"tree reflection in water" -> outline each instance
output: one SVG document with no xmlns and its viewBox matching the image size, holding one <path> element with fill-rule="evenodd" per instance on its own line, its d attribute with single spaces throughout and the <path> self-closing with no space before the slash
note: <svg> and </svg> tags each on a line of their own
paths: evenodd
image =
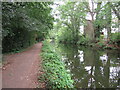
<svg viewBox="0 0 120 90">
<path fill-rule="evenodd" d="M 97 50 L 93 48 L 86 47 L 80 46 L 79 47 L 70 45 L 59 45 L 57 49 L 56 47 L 56 51 L 57 51 L 61 54 L 63 58 L 62 58 L 63 60 L 66 64 L 66 68 L 70 69 L 72 76 L 75 82 L 75 87 L 80 88 L 115 88 L 119 86 L 120 84 L 120 61 L 119 63 L 120 57 L 120 52 L 115 50 L 107 50 L 105 51 L 101 50 Z M 118 74 L 119 72 L 119 76 Z"/>
</svg>

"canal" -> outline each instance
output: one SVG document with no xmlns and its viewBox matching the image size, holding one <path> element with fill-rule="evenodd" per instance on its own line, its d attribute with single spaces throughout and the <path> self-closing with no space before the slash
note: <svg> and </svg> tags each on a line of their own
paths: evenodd
<svg viewBox="0 0 120 90">
<path fill-rule="evenodd" d="M 74 83 L 75 87 L 80 88 L 114 88 L 119 87 L 120 80 L 120 51 L 116 50 L 99 50 L 95 48 L 87 47 L 83 46 L 67 45 L 60 44 L 56 46 L 56 51 L 61 55 L 62 59 L 62 60 L 66 65 L 66 69 L 67 67 L 68 71 L 69 69 L 72 76 L 73 81 L 74 79 Z"/>
</svg>

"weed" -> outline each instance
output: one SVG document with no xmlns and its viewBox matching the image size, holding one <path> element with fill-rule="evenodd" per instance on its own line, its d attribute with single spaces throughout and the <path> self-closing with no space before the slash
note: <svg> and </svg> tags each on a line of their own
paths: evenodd
<svg viewBox="0 0 120 90">
<path fill-rule="evenodd" d="M 44 79 L 47 84 L 47 87 L 50 88 L 56 89 L 63 88 L 73 88 L 73 80 L 71 79 L 71 75 L 69 74 L 65 68 L 65 64 L 61 61 L 61 59 L 55 52 L 51 50 L 50 46 L 45 40 L 43 43 L 42 54 L 41 54 L 43 61 L 43 68 L 45 73 L 44 75 Z"/>
</svg>

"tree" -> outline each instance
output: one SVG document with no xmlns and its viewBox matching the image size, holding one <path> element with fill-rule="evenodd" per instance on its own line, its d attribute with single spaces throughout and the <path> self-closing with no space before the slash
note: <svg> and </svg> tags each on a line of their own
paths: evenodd
<svg viewBox="0 0 120 90">
<path fill-rule="evenodd" d="M 36 40 L 45 38 L 48 33 L 49 30 L 52 29 L 53 25 L 53 21 L 54 19 L 51 14 L 51 10 L 50 5 L 51 4 L 53 3 L 45 2 L 3 2 L 2 5 L 2 27 L 3 25 L 2 32 L 2 36 L 3 52 L 9 52 L 19 50 L 23 48 L 25 48 L 29 46 L 30 45 L 34 44 Z"/>
<path fill-rule="evenodd" d="M 116 2 L 114 2 L 110 4 L 111 7 L 114 12 L 119 20 L 120 20 L 120 12 L 119 14 L 120 10 L 119 12 L 120 9 L 119 4 L 120 6 L 120 1 Z"/>
<path fill-rule="evenodd" d="M 104 28 L 107 30 L 108 35 L 108 39 L 110 39 L 111 35 L 111 28 L 114 23 L 113 20 L 114 18 L 112 14 L 113 14 L 112 8 L 116 14 L 116 15 L 119 19 L 119 2 L 116 3 L 112 2 L 96 2 L 93 0 L 90 1 L 92 2 L 67 2 L 63 4 L 65 5 L 61 5 L 59 9 L 60 15 L 61 13 L 59 21 L 61 22 L 61 27 L 59 28 L 64 27 L 68 27 L 67 30 L 68 31 L 62 32 L 67 34 L 67 32 L 72 33 L 70 37 L 73 37 L 71 41 L 71 42 L 75 42 L 75 44 L 78 40 L 79 34 L 80 34 L 79 29 L 80 31 L 80 26 L 84 26 L 89 23 L 86 23 L 90 21 L 86 20 L 86 16 L 89 15 L 89 17 L 91 17 L 90 23 L 91 23 L 91 27 L 94 27 L 90 30 L 89 28 L 86 30 L 91 31 L 92 31 L 90 36 L 94 36 L 92 37 L 91 38 L 93 42 L 96 38 L 97 41 L 99 37 L 100 38 L 101 33 Z M 87 35 L 86 33 L 85 37 Z M 90 25 L 86 25 L 89 26 L 90 26 Z M 84 31 L 86 31 L 85 29 Z M 80 41 L 80 38 L 79 39 Z"/>
<path fill-rule="evenodd" d="M 112 14 L 111 9 L 110 2 L 107 3 L 107 7 L 106 10 L 107 8 L 106 16 L 107 24 L 107 28 L 106 26 L 107 30 L 108 40 L 110 39 L 111 33 L 111 26 Z"/>
<path fill-rule="evenodd" d="M 72 33 L 73 40 L 72 41 L 76 43 L 78 40 L 79 32 L 81 23 L 82 24 L 84 24 L 86 14 L 85 13 L 84 4 L 79 2 L 67 2 L 66 4 L 61 6 L 59 10 L 61 13 L 61 20 L 63 24 L 63 26 L 67 26 L 69 29 L 68 28 L 69 32 L 73 32 Z"/>
</svg>

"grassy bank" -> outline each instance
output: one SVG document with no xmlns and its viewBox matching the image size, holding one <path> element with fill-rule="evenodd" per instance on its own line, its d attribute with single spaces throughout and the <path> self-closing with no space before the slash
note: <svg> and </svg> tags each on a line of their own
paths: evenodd
<svg viewBox="0 0 120 90">
<path fill-rule="evenodd" d="M 43 78 L 39 77 L 45 81 L 47 86 L 45 87 L 50 88 L 56 89 L 63 88 L 73 88 L 73 79 L 72 81 L 71 76 L 69 72 L 68 73 L 65 67 L 65 65 L 61 60 L 61 58 L 57 55 L 55 51 L 54 52 L 52 48 L 51 50 L 51 47 L 47 41 L 44 41 L 43 43 L 42 52 L 41 57 L 42 55 L 43 64 L 42 62 L 44 73 L 42 77 Z"/>
</svg>

